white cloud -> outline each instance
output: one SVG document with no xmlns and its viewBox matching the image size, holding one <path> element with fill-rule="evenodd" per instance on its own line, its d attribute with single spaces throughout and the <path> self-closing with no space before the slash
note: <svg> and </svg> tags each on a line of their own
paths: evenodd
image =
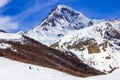
<svg viewBox="0 0 120 80">
<path fill-rule="evenodd" d="M 24 11 L 19 14 L 12 17 L 8 16 L 1 16 L 0 14 L 0 29 L 3 30 L 8 31 L 17 30 L 20 24 L 18 24 L 22 22 L 20 21 L 22 21 L 30 16 L 36 12 L 41 10 L 42 9 L 55 3 L 59 1 L 57 0 L 52 0 L 54 1 L 43 3 L 44 4 L 38 3 L 34 4 L 32 7 Z M 0 0 L 0 7 L 2 7 L 7 4 L 10 0 Z"/>
<path fill-rule="evenodd" d="M 6 5 L 10 0 L 0 0 L 0 8 Z"/>
<path fill-rule="evenodd" d="M 17 29 L 19 26 L 17 22 L 13 21 L 12 22 L 12 17 L 8 16 L 0 16 L 0 28 L 1 30 L 5 30 L 8 31 Z"/>
<path fill-rule="evenodd" d="M 13 21 L 12 17 L 8 16 L 2 16 L 4 15 L 1 16 L 0 14 L 0 28 L 1 30 L 5 30 L 8 31 L 17 29 L 19 25 L 18 24 L 17 22 Z M 0 0 L 0 8 L 1 8 L 8 4 L 10 0 Z"/>
</svg>

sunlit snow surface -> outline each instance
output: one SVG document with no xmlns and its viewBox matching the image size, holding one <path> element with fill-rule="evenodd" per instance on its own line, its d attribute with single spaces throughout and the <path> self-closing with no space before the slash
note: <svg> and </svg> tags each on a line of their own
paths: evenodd
<svg viewBox="0 0 120 80">
<path fill-rule="evenodd" d="M 0 39 L 11 40 L 20 40 L 22 37 L 22 35 L 13 33 L 6 33 L 0 32 Z"/>
<path fill-rule="evenodd" d="M 74 45 L 75 42 L 79 42 L 79 41 L 81 38 L 84 42 L 87 38 L 92 39 L 92 38 L 96 40 L 94 41 L 98 44 L 104 43 L 104 41 L 107 41 L 113 45 L 115 47 L 109 47 L 109 45 L 106 49 L 106 51 L 103 51 L 100 47 L 101 51 L 100 53 L 90 54 L 88 53 L 88 49 L 86 49 L 82 51 L 76 50 L 73 48 L 74 49 L 69 49 L 69 51 L 71 51 L 77 55 L 81 60 L 90 66 L 95 68 L 96 69 L 97 69 L 104 72 L 108 72 L 112 70 L 114 68 L 120 67 L 120 50 L 115 49 L 118 48 L 116 47 L 120 48 L 119 46 L 115 45 L 113 40 L 108 40 L 104 38 L 105 32 L 108 29 L 106 24 L 109 23 L 111 24 L 113 28 L 119 31 L 120 31 L 120 21 L 118 20 L 114 20 L 116 21 L 110 21 L 112 22 L 106 21 L 102 21 L 98 22 L 92 26 L 84 28 L 84 29 L 79 30 L 72 32 L 72 33 L 65 36 L 60 39 L 58 39 L 58 49 L 63 49 L 68 50 L 67 47 L 69 45 Z M 110 56 L 112 58 L 110 59 L 105 59 L 106 56 Z M 101 33 L 96 30 L 102 30 L 102 32 Z M 67 45 L 64 45 L 65 44 Z"/>
<path fill-rule="evenodd" d="M 61 72 L 59 72 L 59 71 L 47 68 L 33 65 L 29 64 L 27 64 L 19 62 L 14 61 L 1 57 L 0 58 L 0 80 L 120 80 L 120 75 L 119 77 L 120 71 L 119 69 L 115 71 L 111 74 L 106 75 L 96 76 L 84 78 L 77 77 Z M 31 69 L 28 68 L 31 66 Z"/>
<path fill-rule="evenodd" d="M 31 30 L 27 32 L 26 36 L 30 37 L 46 45 L 50 45 L 54 43 L 56 40 L 76 30 L 83 28 L 83 27 L 87 27 L 89 23 L 90 19 L 83 15 L 82 13 L 75 10 L 67 6 L 64 5 L 60 5 L 56 7 L 58 8 L 56 9 L 49 15 L 48 16 L 48 17 L 44 19 L 42 23 Z M 61 16 L 60 18 L 55 16 L 55 14 L 59 15 L 60 16 L 61 14 L 62 18 Z M 75 15 L 77 16 L 71 16 L 70 13 L 73 13 Z M 68 9 L 63 12 L 62 9 L 62 8 L 64 9 Z M 52 23 L 51 23 L 51 20 L 53 20 Z M 53 23 L 54 23 L 54 27 L 52 24 Z M 63 36 L 58 36 L 58 35 L 62 35 Z M 46 25 L 41 25 L 44 24 Z M 68 11 L 70 12 L 67 12 Z"/>
</svg>

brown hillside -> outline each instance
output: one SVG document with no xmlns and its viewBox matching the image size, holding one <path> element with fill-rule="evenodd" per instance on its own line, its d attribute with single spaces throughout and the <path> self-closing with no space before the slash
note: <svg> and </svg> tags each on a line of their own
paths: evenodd
<svg viewBox="0 0 120 80">
<path fill-rule="evenodd" d="M 14 42 L 10 41 L 0 40 L 0 43 L 6 43 L 12 45 L 12 47 L 10 48 L 4 49 L 0 49 L 0 55 L 10 59 L 23 62 L 28 63 L 29 63 L 42 66 L 51 68 L 56 69 L 60 71 L 61 71 L 74 75 L 82 77 L 84 77 L 98 75 L 105 74 L 101 72 L 92 68 L 85 64 L 72 53 L 70 52 L 62 52 L 58 50 L 53 49 L 41 44 L 42 43 L 40 43 L 29 38 L 24 36 L 25 39 L 24 40 L 21 44 L 21 42 Z"/>
</svg>

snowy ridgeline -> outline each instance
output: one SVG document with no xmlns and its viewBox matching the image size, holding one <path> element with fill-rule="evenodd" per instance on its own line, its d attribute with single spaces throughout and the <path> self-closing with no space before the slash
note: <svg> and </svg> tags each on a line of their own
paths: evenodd
<svg viewBox="0 0 120 80">
<path fill-rule="evenodd" d="M 107 80 L 120 80 L 120 75 L 119 77 L 120 71 L 119 69 L 118 69 L 111 74 L 98 76 L 83 78 L 73 76 L 59 71 L 43 67 L 41 67 L 29 64 L 22 63 L 14 61 L 4 58 L 0 57 L 0 79 L 3 80 L 104 80 L 102 79 Z"/>
<path fill-rule="evenodd" d="M 6 33 L 0 32 L 0 40 L 5 40 L 3 39 L 8 40 L 21 40 L 22 39 L 22 35 L 21 34 L 11 33 Z"/>
<path fill-rule="evenodd" d="M 53 9 L 51 13 L 45 18 L 41 24 L 32 29 L 33 30 L 28 31 L 26 35 L 46 45 L 50 45 L 52 44 L 58 39 L 62 37 L 70 32 L 81 29 L 82 28 L 86 27 L 90 24 L 88 23 L 91 22 L 91 19 L 88 18 L 82 14 L 82 13 L 75 10 L 67 6 L 63 5 L 59 5 L 54 9 Z"/>
<path fill-rule="evenodd" d="M 83 60 L 83 62 L 94 68 L 104 72 L 108 73 L 117 68 L 118 67 L 120 67 L 120 46 L 115 44 L 117 43 L 116 42 L 120 43 L 120 40 L 116 38 L 114 35 L 118 34 L 117 36 L 120 34 L 116 33 L 120 31 L 120 21 L 116 20 L 114 21 L 101 21 L 97 23 L 92 26 L 84 28 L 80 30 L 75 31 L 65 36 L 60 39 L 58 39 L 53 47 L 59 49 L 72 51 L 74 53 L 82 60 Z M 90 49 L 89 51 L 88 46 L 91 46 L 88 41 L 90 41 L 90 39 L 92 43 L 96 43 L 98 45 L 94 48 L 92 48 L 92 50 L 96 50 L 97 46 L 100 51 L 92 53 L 89 53 Z M 103 51 L 103 46 L 99 46 L 104 44 L 105 44 L 106 44 L 106 46 L 104 50 Z M 109 36 L 111 35 L 114 36 L 114 37 Z M 109 45 L 111 44 L 112 46 Z M 105 38 L 106 37 L 108 38 Z"/>
</svg>

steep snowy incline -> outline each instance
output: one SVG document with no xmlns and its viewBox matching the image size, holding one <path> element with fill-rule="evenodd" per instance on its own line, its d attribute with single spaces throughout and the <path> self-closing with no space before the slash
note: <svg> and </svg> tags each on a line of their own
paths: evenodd
<svg viewBox="0 0 120 80">
<path fill-rule="evenodd" d="M 49 46 L 51 44 L 52 44 L 58 39 L 62 37 L 70 32 L 75 31 L 73 30 L 78 30 L 85 27 L 92 25 L 93 25 L 93 23 L 90 19 L 86 17 L 81 13 L 67 6 L 63 5 L 59 5 L 54 9 L 53 9 L 51 13 L 44 19 L 42 23 L 33 29 L 27 32 L 29 33 L 25 34 L 29 37 L 30 37 Z"/>
<path fill-rule="evenodd" d="M 120 20 L 108 21 L 105 20 L 93 25 L 94 26 L 87 27 L 83 29 L 76 31 L 60 39 L 55 43 L 52 45 L 51 46 L 51 47 L 63 50 L 67 50 L 71 51 L 76 54 L 79 58 L 83 60 L 83 62 L 94 68 L 107 73 L 110 73 L 117 68 L 120 67 L 120 35 Z"/>
<path fill-rule="evenodd" d="M 22 63 L 14 61 L 4 58 L 0 57 L 0 79 L 3 80 L 104 80 L 102 79 L 107 80 L 120 80 L 120 75 L 119 77 L 120 71 L 120 70 L 118 70 L 114 72 L 111 74 L 106 75 L 98 76 L 83 78 L 73 76 L 59 71 L 48 68 L 37 66 L 29 64 Z"/>
</svg>

